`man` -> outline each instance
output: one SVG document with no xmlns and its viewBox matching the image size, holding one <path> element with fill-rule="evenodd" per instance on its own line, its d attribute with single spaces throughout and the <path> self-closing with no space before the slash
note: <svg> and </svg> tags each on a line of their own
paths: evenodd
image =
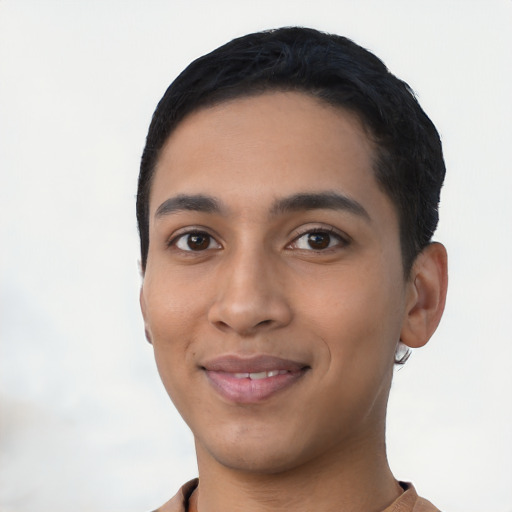
<svg viewBox="0 0 512 512">
<path fill-rule="evenodd" d="M 287 28 L 240 37 L 192 63 L 167 90 L 153 116 L 142 160 L 137 203 L 144 279 L 140 297 L 147 338 L 153 345 L 158 369 L 168 393 L 194 434 L 200 480 L 188 483 L 161 511 L 312 511 L 377 512 L 438 510 L 417 495 L 412 485 L 395 481 L 388 465 L 385 446 L 385 416 L 394 363 L 405 361 L 403 349 L 424 346 L 437 327 L 443 311 L 447 284 L 446 251 L 441 244 L 430 242 L 438 221 L 437 206 L 445 171 L 439 136 L 406 84 L 390 74 L 379 59 L 345 38 L 302 28 Z"/>
</svg>

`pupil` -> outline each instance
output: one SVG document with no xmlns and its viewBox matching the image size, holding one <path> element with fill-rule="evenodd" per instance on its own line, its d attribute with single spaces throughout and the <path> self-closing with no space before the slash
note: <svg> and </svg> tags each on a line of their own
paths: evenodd
<svg viewBox="0 0 512 512">
<path fill-rule="evenodd" d="M 188 236 L 187 244 L 191 250 L 203 250 L 208 248 L 209 244 L 209 239 L 208 235 L 200 234 L 193 234 Z"/>
<path fill-rule="evenodd" d="M 325 233 L 313 233 L 309 235 L 308 240 L 309 245 L 314 249 L 323 249 L 328 247 L 330 242 L 330 235 Z"/>
</svg>

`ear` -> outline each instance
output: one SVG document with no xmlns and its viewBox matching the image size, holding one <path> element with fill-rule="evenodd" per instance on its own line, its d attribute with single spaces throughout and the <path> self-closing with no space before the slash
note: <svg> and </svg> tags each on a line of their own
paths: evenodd
<svg viewBox="0 0 512 512">
<path fill-rule="evenodd" d="M 145 332 L 145 336 L 147 341 L 151 344 L 152 344 L 152 340 L 150 332 L 148 326 L 147 322 L 146 305 L 144 296 L 143 291 L 143 285 L 142 285 L 140 290 L 139 299 L 142 315 L 144 320 Z"/>
<path fill-rule="evenodd" d="M 413 265 L 408 283 L 409 291 L 406 313 L 401 332 L 401 341 L 410 348 L 417 348 L 426 344 L 438 326 L 444 310 L 447 290 L 448 277 L 447 272 L 447 255 L 445 247 L 439 243 L 431 243 L 418 255 Z"/>
</svg>

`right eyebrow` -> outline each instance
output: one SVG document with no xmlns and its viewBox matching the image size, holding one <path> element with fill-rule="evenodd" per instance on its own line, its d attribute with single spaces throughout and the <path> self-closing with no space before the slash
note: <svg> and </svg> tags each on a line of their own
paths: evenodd
<svg viewBox="0 0 512 512">
<path fill-rule="evenodd" d="M 181 194 L 174 197 L 169 198 L 162 203 L 157 209 L 155 213 L 155 218 L 157 219 L 176 212 L 185 211 L 193 211 L 209 213 L 216 213 L 221 214 L 225 211 L 220 205 L 217 199 L 213 197 L 200 194 L 194 195 L 185 195 Z"/>
<path fill-rule="evenodd" d="M 300 193 L 279 199 L 274 204 L 271 210 L 271 215 L 281 214 L 296 211 L 326 209 L 346 211 L 358 216 L 369 222 L 371 221 L 370 216 L 365 208 L 357 201 L 345 195 L 337 193 L 333 191 L 324 191 L 320 192 L 316 192 Z"/>
</svg>

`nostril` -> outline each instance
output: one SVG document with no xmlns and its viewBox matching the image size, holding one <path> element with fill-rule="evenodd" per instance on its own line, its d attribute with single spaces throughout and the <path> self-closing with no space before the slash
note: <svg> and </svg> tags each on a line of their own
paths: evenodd
<svg viewBox="0 0 512 512">
<path fill-rule="evenodd" d="M 224 330 L 225 329 L 230 329 L 229 324 L 223 321 L 220 320 L 216 322 L 216 324 L 219 328 Z"/>
<path fill-rule="evenodd" d="M 260 321 L 257 325 L 257 327 L 262 326 L 262 327 L 265 326 L 270 325 L 272 322 L 272 320 L 268 319 L 266 320 Z"/>
</svg>

